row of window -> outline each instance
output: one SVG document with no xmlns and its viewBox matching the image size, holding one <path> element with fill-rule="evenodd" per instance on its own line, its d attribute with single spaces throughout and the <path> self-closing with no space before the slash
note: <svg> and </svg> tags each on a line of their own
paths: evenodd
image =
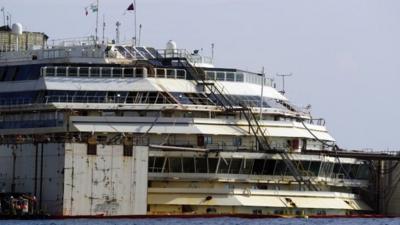
<svg viewBox="0 0 400 225">
<path fill-rule="evenodd" d="M 11 129 L 30 128 L 53 127 L 59 127 L 63 125 L 64 121 L 64 114 L 61 112 L 38 112 L 36 113 L 23 112 L 19 113 L 7 114 L 0 115 L 0 129 Z"/>
<path fill-rule="evenodd" d="M 0 105 L 18 105 L 23 104 L 44 103 L 63 102 L 67 103 L 71 102 L 80 103 L 115 103 L 138 104 L 176 104 L 175 100 L 168 94 L 161 92 L 129 92 L 95 91 L 63 91 L 49 90 L 47 91 L 39 91 L 17 92 L 0 93 Z"/>
<path fill-rule="evenodd" d="M 176 104 L 175 100 L 170 96 L 162 92 L 126 92 L 86 91 L 47 91 L 44 96 L 44 103 L 60 102 L 64 102 L 89 103 L 112 103 L 135 104 Z"/>
<path fill-rule="evenodd" d="M 238 82 L 244 82 L 248 83 L 261 84 L 263 79 L 261 75 L 257 74 L 242 72 L 222 71 L 206 71 L 206 79 L 209 80 L 223 81 Z M 268 78 L 264 78 L 264 85 L 271 86 L 272 86 L 272 80 Z"/>
<path fill-rule="evenodd" d="M 143 67 L 65 67 L 59 66 L 61 67 L 43 67 L 41 72 L 43 76 L 54 77 L 52 76 L 63 77 L 91 77 L 114 78 L 133 78 L 154 77 L 161 78 L 182 79 L 186 79 L 186 71 L 182 69 L 155 68 L 155 74 L 149 73 L 147 69 Z"/>
<path fill-rule="evenodd" d="M 133 68 L 117 67 L 62 67 L 64 66 L 56 67 L 48 66 L 42 68 L 42 76 L 81 77 L 95 77 L 118 78 L 130 78 L 135 77 L 139 78 L 146 77 L 169 78 L 176 79 L 187 79 L 186 71 L 183 69 L 161 68 L 156 68 L 154 74 L 149 72 L 146 68 L 139 68 L 131 67 Z M 262 77 L 258 75 L 239 72 L 213 71 L 206 71 L 205 79 L 208 80 L 224 81 L 239 82 L 245 82 L 252 83 L 261 84 Z M 266 85 L 270 85 L 269 80 L 265 80 L 264 83 Z"/>
<path fill-rule="evenodd" d="M 0 93 L 0 105 L 17 105 L 39 103 L 110 103 L 133 104 L 178 104 L 211 105 L 216 105 L 207 96 L 201 93 L 187 93 L 173 92 L 169 93 L 161 92 L 135 92 L 101 91 L 69 91 L 49 90 L 47 91 L 11 92 L 7 93 Z"/>
<path fill-rule="evenodd" d="M 207 148 L 211 149 L 214 147 L 218 147 L 219 143 L 214 143 L 213 138 L 213 136 L 205 135 L 198 135 L 197 138 L 197 146 L 202 146 L 202 147 L 206 146 Z M 237 146 L 237 147 L 242 145 L 243 141 L 241 136 L 234 136 L 232 142 L 233 146 Z"/>
<path fill-rule="evenodd" d="M 39 64 L 33 64 L 31 65 L 8 66 L 0 67 L 0 81 L 34 80 L 39 78 L 41 74 L 42 76 L 77 77 L 92 77 L 115 78 L 131 78 L 154 77 L 161 78 L 184 79 L 188 79 L 186 70 L 182 69 L 166 68 L 155 68 L 154 72 L 149 71 L 143 67 L 87 67 L 65 66 L 46 66 Z M 206 71 L 206 79 L 209 80 L 224 81 L 239 82 L 243 82 L 261 84 L 262 77 L 260 75 L 241 72 L 219 71 Z M 271 84 L 270 80 L 265 79 L 264 84 L 270 86 Z"/>
<path fill-rule="evenodd" d="M 282 160 L 262 159 L 219 158 L 197 157 L 190 158 L 182 157 L 149 157 L 149 172 L 156 173 L 209 173 L 232 174 L 265 175 L 293 176 L 290 171 Z M 350 164 L 327 163 L 318 161 L 295 161 L 294 163 L 302 173 L 308 176 L 339 177 L 335 176 L 339 174 L 341 178 L 352 179 L 367 179 L 369 175 L 369 170 L 366 165 Z"/>
<path fill-rule="evenodd" d="M 225 95 L 231 102 L 236 103 L 239 105 L 244 105 L 248 107 L 260 107 L 261 101 L 261 96 L 257 96 L 237 95 Z M 295 111 L 297 110 L 288 103 L 280 100 L 264 97 L 262 103 L 263 107 L 266 108 L 273 108 L 285 110 Z M 222 103 L 228 105 L 228 104 L 225 99 L 225 98 L 218 95 L 211 94 L 210 96 L 209 96 L 212 101 L 217 102 L 221 102 L 222 100 Z"/>
<path fill-rule="evenodd" d="M 63 112 L 52 111 L 52 112 L 39 111 L 37 112 L 27 112 L 13 113 L 7 114 L 3 113 L 0 117 L 0 122 L 5 121 L 19 121 L 38 120 L 55 120 L 60 119 L 58 120 L 63 120 L 64 116 Z"/>
<path fill-rule="evenodd" d="M 137 68 L 131 67 L 133 68 L 111 67 L 65 67 L 59 66 L 61 67 L 43 67 L 41 72 L 43 76 L 47 76 L 72 77 L 96 77 L 115 78 L 128 77 L 126 78 L 138 77 L 142 77 L 147 75 L 147 68 Z"/>
<path fill-rule="evenodd" d="M 0 129 L 11 129 L 30 128 L 35 128 L 54 127 L 59 127 L 63 125 L 63 120 L 27 120 L 23 121 L 0 121 Z"/>
<path fill-rule="evenodd" d="M 226 81 L 237 82 L 244 82 L 244 73 L 240 72 L 233 72 L 215 71 L 206 71 L 206 80 Z"/>
<path fill-rule="evenodd" d="M 218 95 L 209 94 L 208 96 L 202 93 L 192 93 L 172 92 L 168 93 L 164 92 L 147 92 L 105 91 L 74 91 L 52 90 L 45 91 L 10 92 L 0 93 L 0 105 L 15 105 L 39 103 L 65 102 L 88 103 L 114 103 L 137 104 L 178 104 L 201 105 L 207 105 L 226 104 L 225 99 Z M 250 107 L 259 107 L 261 102 L 261 96 L 225 95 L 233 102 L 238 104 L 243 104 Z M 287 103 L 273 99 L 264 97 L 263 102 L 263 108 L 275 108 L 285 110 L 296 110 Z"/>
</svg>

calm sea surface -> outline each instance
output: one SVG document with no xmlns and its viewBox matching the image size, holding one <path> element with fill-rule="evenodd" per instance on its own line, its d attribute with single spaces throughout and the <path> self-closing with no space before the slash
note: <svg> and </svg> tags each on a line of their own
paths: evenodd
<svg viewBox="0 0 400 225">
<path fill-rule="evenodd" d="M 108 219 L 101 220 L 93 219 L 60 220 L 37 220 L 33 221 L 25 220 L 8 220 L 0 221 L 0 224 L 21 225 L 187 225 L 185 224 L 194 225 L 259 225 L 263 224 L 272 225 L 301 225 L 305 224 L 318 225 L 400 225 L 400 218 L 380 219 L 247 219 L 227 218 L 201 219 L 197 218 L 195 219 Z"/>
</svg>

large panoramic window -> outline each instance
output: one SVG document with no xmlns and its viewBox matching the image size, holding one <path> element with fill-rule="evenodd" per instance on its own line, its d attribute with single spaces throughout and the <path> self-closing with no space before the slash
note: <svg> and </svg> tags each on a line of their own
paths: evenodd
<svg viewBox="0 0 400 225">
<path fill-rule="evenodd" d="M 80 67 L 79 69 L 79 73 L 81 77 L 88 77 L 89 75 L 89 68 L 87 67 Z"/>
<path fill-rule="evenodd" d="M 58 76 L 66 76 L 67 72 L 67 68 L 65 67 L 57 67 L 57 73 L 56 71 L 57 75 Z"/>
<path fill-rule="evenodd" d="M 101 76 L 104 77 L 111 77 L 111 68 L 103 67 L 101 70 Z"/>
<path fill-rule="evenodd" d="M 212 158 L 205 155 L 204 156 L 182 157 L 175 156 L 171 157 L 149 157 L 149 166 L 148 171 L 152 173 L 198 173 L 221 174 L 224 176 L 227 174 L 239 174 L 261 176 L 285 176 L 289 177 L 293 176 L 290 170 L 283 160 L 269 159 L 257 159 L 235 158 L 222 157 Z M 320 173 L 321 161 L 293 161 L 294 164 L 301 174 L 308 176 L 317 176 L 341 179 L 368 179 L 369 170 L 367 165 L 351 164 L 347 164 L 339 165 L 338 163 L 334 164 L 330 162 L 324 162 L 324 169 Z M 344 172 L 342 168 L 346 168 L 346 172 Z M 349 177 L 345 175 L 349 173 Z"/>
<path fill-rule="evenodd" d="M 100 68 L 93 67 L 91 68 L 90 69 L 90 76 L 93 77 L 99 77 L 100 75 Z"/>
<path fill-rule="evenodd" d="M 166 169 L 168 169 L 167 171 L 171 173 L 181 173 L 182 171 L 182 160 L 179 156 L 179 158 L 175 157 L 170 157 L 172 158 L 168 158 L 167 165 Z"/>
<path fill-rule="evenodd" d="M 263 159 L 255 159 L 253 165 L 253 167 L 252 174 L 256 175 L 260 175 L 264 173 L 263 172 L 265 164 L 265 160 Z"/>
<path fill-rule="evenodd" d="M 182 166 L 184 174 L 185 173 L 194 173 L 195 171 L 195 162 L 194 158 L 184 158 L 182 160 L 183 166 Z"/>
<path fill-rule="evenodd" d="M 216 80 L 219 81 L 224 81 L 225 79 L 225 73 L 223 72 L 217 72 L 216 75 Z"/>
<path fill-rule="evenodd" d="M 199 173 L 206 173 L 210 172 L 208 170 L 208 164 L 207 160 L 208 161 L 206 157 L 199 157 L 195 159 L 196 165 L 196 172 Z"/>
<path fill-rule="evenodd" d="M 134 68 L 124 68 L 124 77 L 129 78 L 134 77 Z"/>
<path fill-rule="evenodd" d="M 117 78 L 122 77 L 122 68 L 113 68 L 112 71 L 113 77 Z"/>
<path fill-rule="evenodd" d="M 226 73 L 226 81 L 235 81 L 235 74 L 231 72 L 227 72 L 229 73 Z"/>
<path fill-rule="evenodd" d="M 234 81 L 239 82 L 243 82 L 244 80 L 244 74 L 242 73 L 237 73 L 236 76 L 236 80 Z"/>
<path fill-rule="evenodd" d="M 68 70 L 68 76 L 72 77 L 76 77 L 78 74 L 78 68 L 74 67 L 69 67 Z"/>
</svg>

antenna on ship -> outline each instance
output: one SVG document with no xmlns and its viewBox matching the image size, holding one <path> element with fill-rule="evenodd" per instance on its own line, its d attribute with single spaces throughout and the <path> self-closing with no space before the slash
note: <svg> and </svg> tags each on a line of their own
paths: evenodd
<svg viewBox="0 0 400 225">
<path fill-rule="evenodd" d="M 95 33 L 95 37 L 96 45 L 99 39 L 98 37 L 98 33 L 99 17 L 98 19 L 99 15 L 99 0 L 96 0 L 96 5 L 91 5 L 91 7 L 93 12 L 96 12 L 96 22 Z"/>
<path fill-rule="evenodd" d="M 137 43 L 136 44 L 137 38 L 137 14 L 136 16 L 137 12 L 136 14 L 137 9 L 136 0 L 134 0 L 134 26 L 135 26 L 134 30 L 135 34 L 133 35 L 135 35 L 134 42 L 135 47 Z"/>
<path fill-rule="evenodd" d="M 265 69 L 266 68 L 262 67 L 262 72 L 261 70 L 262 76 L 261 85 L 261 89 L 260 104 L 260 122 L 262 119 L 262 115 L 263 103 L 264 99 L 263 98 L 264 91 L 265 75 Z"/>
<path fill-rule="evenodd" d="M 6 25 L 6 17 L 5 13 L 5 9 L 4 5 L 1 9 L 1 11 L 3 15 L 3 21 L 5 27 Z"/>
<path fill-rule="evenodd" d="M 116 23 L 116 44 L 119 44 L 120 40 L 120 31 L 119 26 L 120 28 L 121 24 L 118 20 Z"/>
<path fill-rule="evenodd" d="M 211 43 L 211 58 L 213 62 L 214 60 L 214 54 L 215 44 L 213 43 Z"/>
<path fill-rule="evenodd" d="M 103 22 L 102 37 L 102 44 L 106 43 L 105 42 L 105 33 L 106 25 L 105 18 L 105 14 L 103 14 Z"/>
<path fill-rule="evenodd" d="M 294 75 L 291 73 L 287 73 L 289 74 L 276 74 L 276 76 L 281 77 L 282 77 L 282 90 L 280 92 L 283 96 L 286 92 L 285 91 L 285 78 Z"/>
<path fill-rule="evenodd" d="M 141 40 L 142 24 L 141 23 L 139 26 L 139 33 L 138 42 L 138 46 L 142 45 L 140 44 Z"/>
<path fill-rule="evenodd" d="M 6 15 L 7 20 L 7 24 L 10 28 L 11 26 L 12 21 L 11 23 L 12 20 L 12 16 L 11 13 L 7 11 L 7 17 Z"/>
</svg>

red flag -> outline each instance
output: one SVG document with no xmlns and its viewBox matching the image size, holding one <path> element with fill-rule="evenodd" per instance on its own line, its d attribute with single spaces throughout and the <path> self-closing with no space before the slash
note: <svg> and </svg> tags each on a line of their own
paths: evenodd
<svg viewBox="0 0 400 225">
<path fill-rule="evenodd" d="M 128 6 L 127 11 L 133 11 L 134 9 L 134 4 L 132 3 Z"/>
</svg>

